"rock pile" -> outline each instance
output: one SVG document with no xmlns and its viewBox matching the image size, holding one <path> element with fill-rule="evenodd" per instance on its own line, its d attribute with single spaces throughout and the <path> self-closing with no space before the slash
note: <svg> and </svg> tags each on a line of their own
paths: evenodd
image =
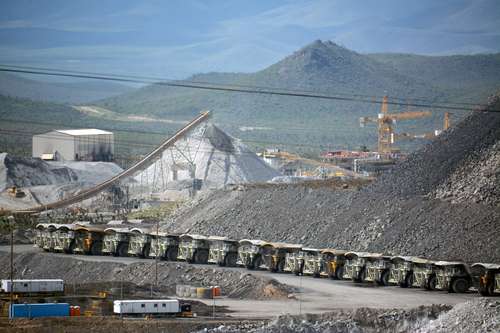
<svg viewBox="0 0 500 333">
<path fill-rule="evenodd" d="M 316 315 L 309 314 L 300 316 L 284 315 L 264 324 L 258 323 L 247 323 L 243 325 L 224 326 L 204 331 L 214 333 L 218 332 L 223 333 L 274 333 L 276 332 L 283 333 L 366 333 L 385 332 L 412 333 L 422 325 L 427 324 L 430 320 L 435 319 L 441 312 L 449 310 L 447 306 L 432 305 L 434 306 L 423 307 L 407 310 L 382 310 L 362 308 L 361 309 L 341 311 Z"/>
<path fill-rule="evenodd" d="M 354 250 L 381 252 L 389 254 L 415 255 L 444 260 L 464 260 L 470 262 L 500 262 L 500 248 L 494 245 L 500 243 L 500 217 L 498 175 L 500 168 L 498 164 L 498 148 L 500 137 L 500 112 L 474 112 L 462 122 L 396 166 L 392 173 L 384 175 L 371 185 L 358 189 L 354 187 L 343 189 L 326 185 L 322 186 L 303 184 L 278 184 L 266 186 L 241 186 L 217 191 L 192 203 L 171 220 L 164 223 L 166 228 L 183 232 L 187 230 L 208 235 L 230 236 L 236 238 L 259 238 L 271 241 L 287 241 L 317 247 L 333 247 Z M 500 110 L 500 99 L 492 99 L 491 108 Z M 446 201 L 435 196 L 440 193 L 448 193 Z"/>
<path fill-rule="evenodd" d="M 482 332 L 500 332 L 500 301 L 496 299 L 490 299 L 484 298 L 470 301 L 457 305 L 450 311 L 441 315 L 436 319 L 424 325 L 414 332 L 419 333 L 429 333 L 433 332 L 440 333 L 459 333 Z"/>
</svg>

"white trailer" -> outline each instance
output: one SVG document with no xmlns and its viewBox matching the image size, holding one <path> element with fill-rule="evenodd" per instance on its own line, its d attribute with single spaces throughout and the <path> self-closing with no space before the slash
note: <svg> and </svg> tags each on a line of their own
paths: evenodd
<svg viewBox="0 0 500 333">
<path fill-rule="evenodd" d="M 10 293 L 11 291 L 15 293 L 64 293 L 64 280 L 60 279 L 45 279 L 23 280 L 12 280 L 14 281 L 8 280 L 1 280 L 1 291 L 5 293 Z"/>
<path fill-rule="evenodd" d="M 117 314 L 176 314 L 180 313 L 180 306 L 178 300 L 162 299 L 157 300 L 115 300 L 113 306 L 113 312 Z"/>
</svg>

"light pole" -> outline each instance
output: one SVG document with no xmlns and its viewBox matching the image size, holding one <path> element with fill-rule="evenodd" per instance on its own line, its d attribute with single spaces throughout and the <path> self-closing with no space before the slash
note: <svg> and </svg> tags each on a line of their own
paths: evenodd
<svg viewBox="0 0 500 333">
<path fill-rule="evenodd" d="M 10 232 L 10 308 L 12 308 L 14 297 L 13 291 L 14 287 L 13 281 L 14 279 L 14 226 L 14 219 L 13 215 L 8 217 L 8 221 Z"/>
</svg>

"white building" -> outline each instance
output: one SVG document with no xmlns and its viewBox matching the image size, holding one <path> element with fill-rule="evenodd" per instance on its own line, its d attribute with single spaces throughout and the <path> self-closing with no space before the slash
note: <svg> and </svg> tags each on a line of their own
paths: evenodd
<svg viewBox="0 0 500 333">
<path fill-rule="evenodd" d="M 56 130 L 46 133 L 33 136 L 32 156 L 45 159 L 75 161 L 112 161 L 114 153 L 114 138 L 113 133 L 97 129 L 76 129 L 72 130 Z"/>
</svg>

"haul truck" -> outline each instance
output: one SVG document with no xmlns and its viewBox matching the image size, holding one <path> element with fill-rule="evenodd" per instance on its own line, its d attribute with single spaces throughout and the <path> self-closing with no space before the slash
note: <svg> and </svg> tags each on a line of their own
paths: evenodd
<svg viewBox="0 0 500 333">
<path fill-rule="evenodd" d="M 373 282 L 381 286 L 389 286 L 389 279 L 391 264 L 391 258 L 388 256 L 382 256 L 374 255 L 372 256 L 366 256 L 366 265 L 365 270 L 366 272 L 364 280 L 366 282 Z"/>
<path fill-rule="evenodd" d="M 440 261 L 435 263 L 436 283 L 436 289 L 443 290 L 451 292 L 460 293 L 464 293 L 468 291 L 472 284 L 472 277 L 469 270 L 468 266 L 462 262 L 456 262 Z"/>
<path fill-rule="evenodd" d="M 355 282 L 360 282 L 364 281 L 367 275 L 367 262 L 377 258 L 381 258 L 383 255 L 379 253 L 359 252 L 348 252 L 345 254 L 346 260 L 344 266 L 344 273 L 343 278 L 351 280 Z"/>
<path fill-rule="evenodd" d="M 321 252 L 323 259 L 325 263 L 324 265 L 324 269 L 323 273 L 329 277 L 333 279 L 339 279 L 337 280 L 343 279 L 345 260 L 346 262 L 346 255 L 347 251 L 335 249 L 328 248 L 326 249 L 322 249 Z"/>
<path fill-rule="evenodd" d="M 472 276 L 479 293 L 483 296 L 492 296 L 496 294 L 500 294 L 500 264 L 482 263 L 476 263 L 471 266 Z"/>
<path fill-rule="evenodd" d="M 226 237 L 211 236 L 208 237 L 209 245 L 209 254 L 208 263 L 218 264 L 220 266 L 235 267 L 238 259 L 238 241 L 230 239 Z"/>
<path fill-rule="evenodd" d="M 204 236 L 200 235 L 190 234 L 184 234 L 180 236 L 179 250 L 177 259 L 191 263 L 201 264 L 205 264 L 208 262 L 209 252 L 209 245 L 208 238 Z"/>
<path fill-rule="evenodd" d="M 177 260 L 179 244 L 179 239 L 180 239 L 178 234 L 174 234 L 162 232 L 158 232 L 158 234 L 153 231 L 150 235 L 151 239 L 151 243 L 149 255 L 150 258 L 154 258 L 158 257 L 165 260 L 171 261 L 175 261 Z"/>
<path fill-rule="evenodd" d="M 149 256 L 151 245 L 151 236 L 148 230 L 141 228 L 130 228 L 129 239 L 128 250 L 127 252 L 129 256 L 134 256 L 142 258 L 146 258 Z"/>
<path fill-rule="evenodd" d="M 71 253 L 83 254 L 92 255 L 100 255 L 102 250 L 102 240 L 104 236 L 104 232 L 105 226 L 97 225 L 82 225 L 84 226 L 78 224 L 75 228 L 75 237 L 74 241 L 71 246 Z"/>
<path fill-rule="evenodd" d="M 130 229 L 125 227 L 112 227 L 104 229 L 104 235 L 102 243 L 102 253 L 115 256 L 124 257 L 128 256 L 128 251 L 130 236 Z"/>
</svg>

